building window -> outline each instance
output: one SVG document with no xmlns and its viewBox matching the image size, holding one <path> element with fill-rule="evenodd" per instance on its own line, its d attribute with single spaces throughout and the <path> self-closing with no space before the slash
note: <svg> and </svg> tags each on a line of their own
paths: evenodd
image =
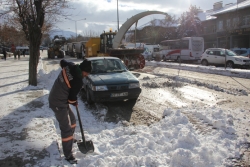
<svg viewBox="0 0 250 167">
<path fill-rule="evenodd" d="M 250 15 L 246 15 L 248 16 L 243 16 L 243 20 L 242 25 L 245 26 L 250 25 Z"/>
<path fill-rule="evenodd" d="M 209 33 L 208 29 L 209 28 L 205 26 L 204 29 L 204 33 Z"/>
<path fill-rule="evenodd" d="M 216 31 L 216 26 L 214 25 L 212 25 L 212 32 L 215 33 Z"/>
<path fill-rule="evenodd" d="M 230 19 L 227 19 L 226 24 L 228 29 L 229 27 L 230 29 L 231 24 L 230 23 Z"/>
<path fill-rule="evenodd" d="M 218 21 L 218 26 L 217 24 L 218 30 L 223 30 L 223 21 Z"/>
<path fill-rule="evenodd" d="M 239 18 L 237 17 L 238 18 L 233 18 L 233 26 L 232 24 L 233 28 L 238 28 L 239 26 Z"/>
</svg>

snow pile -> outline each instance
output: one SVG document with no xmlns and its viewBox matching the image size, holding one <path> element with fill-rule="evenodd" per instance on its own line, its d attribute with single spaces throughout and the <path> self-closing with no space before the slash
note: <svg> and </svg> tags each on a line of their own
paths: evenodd
<svg viewBox="0 0 250 167">
<path fill-rule="evenodd" d="M 125 167 L 151 166 L 164 167 L 203 167 L 212 167 L 226 165 L 231 165 L 227 158 L 239 157 L 240 153 L 237 149 L 243 142 L 247 142 L 245 138 L 238 138 L 235 134 L 236 131 L 234 126 L 235 116 L 224 110 L 215 107 L 197 108 L 195 106 L 178 109 L 166 108 L 163 114 L 163 118 L 158 122 L 149 126 L 139 126 L 125 125 L 121 121 L 117 124 L 105 122 L 101 119 L 97 119 L 89 110 L 85 104 L 79 100 L 79 109 L 84 129 L 86 140 L 92 140 L 95 147 L 95 153 L 85 155 L 80 152 L 76 144 L 73 147 L 73 152 L 79 163 L 75 166 L 97 167 L 95 166 L 106 167 L 114 166 Z M 20 89 L 17 91 L 2 95 L 2 106 L 5 110 L 1 110 L 0 144 L 1 148 L 0 159 L 6 162 L 9 156 L 23 163 L 27 161 L 31 163 L 30 166 L 67 166 L 62 153 L 57 150 L 57 143 L 61 152 L 60 139 L 60 129 L 51 109 L 48 104 L 48 95 L 55 79 L 60 71 L 60 67 L 56 70 L 48 72 L 44 71 L 42 65 L 38 65 L 38 87 L 23 86 L 8 84 L 5 91 L 15 90 Z M 75 139 L 81 139 L 81 133 L 78 125 L 75 134 Z M 19 80 L 14 82 L 22 81 L 26 75 L 20 75 Z M 12 78 L 5 77 L 5 81 L 11 81 Z M 105 115 L 106 111 L 102 110 L 100 115 Z M 72 109 L 76 116 L 75 108 L 71 106 Z M 40 58 L 39 64 L 43 62 Z M 1 91 L 5 90 L 0 86 Z"/>
</svg>

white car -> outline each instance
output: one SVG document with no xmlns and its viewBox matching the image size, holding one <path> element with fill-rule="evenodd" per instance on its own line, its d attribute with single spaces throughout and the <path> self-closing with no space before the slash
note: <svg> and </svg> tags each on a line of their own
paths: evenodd
<svg viewBox="0 0 250 167">
<path fill-rule="evenodd" d="M 210 49 L 206 49 L 204 53 L 201 56 L 201 64 L 206 66 L 211 64 L 212 65 L 225 65 L 226 63 L 226 67 L 233 68 L 238 66 L 241 67 L 250 68 L 250 59 L 247 57 L 237 55 L 236 53 L 230 50 L 222 48 L 208 48 Z"/>
</svg>

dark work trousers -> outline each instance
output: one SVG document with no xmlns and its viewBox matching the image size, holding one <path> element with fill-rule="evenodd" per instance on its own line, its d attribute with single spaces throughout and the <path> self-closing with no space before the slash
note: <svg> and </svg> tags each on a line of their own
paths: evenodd
<svg viewBox="0 0 250 167">
<path fill-rule="evenodd" d="M 64 155 L 67 158 L 71 156 L 72 154 L 73 139 L 73 135 L 75 130 L 76 125 L 76 121 L 74 113 L 72 111 L 69 106 L 66 108 L 56 107 L 50 108 L 54 111 L 55 115 L 56 118 L 59 123 L 60 128 L 61 132 L 62 144 Z"/>
</svg>

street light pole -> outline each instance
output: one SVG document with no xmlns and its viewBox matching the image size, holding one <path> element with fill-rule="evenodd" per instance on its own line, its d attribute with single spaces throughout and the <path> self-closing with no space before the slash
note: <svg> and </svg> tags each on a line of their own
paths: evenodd
<svg viewBox="0 0 250 167">
<path fill-rule="evenodd" d="M 77 21 L 75 19 L 75 29 L 76 35 L 76 39 L 75 39 L 77 43 Z"/>
<path fill-rule="evenodd" d="M 75 22 L 75 29 L 76 33 L 75 31 L 76 35 L 76 39 L 75 39 L 77 42 L 77 21 L 84 20 L 86 20 L 86 18 L 81 19 L 77 20 L 70 19 L 68 18 L 64 18 Z"/>
<path fill-rule="evenodd" d="M 117 1 L 117 20 L 118 26 L 117 31 L 119 31 L 119 15 L 118 4 L 118 0 Z"/>
</svg>

